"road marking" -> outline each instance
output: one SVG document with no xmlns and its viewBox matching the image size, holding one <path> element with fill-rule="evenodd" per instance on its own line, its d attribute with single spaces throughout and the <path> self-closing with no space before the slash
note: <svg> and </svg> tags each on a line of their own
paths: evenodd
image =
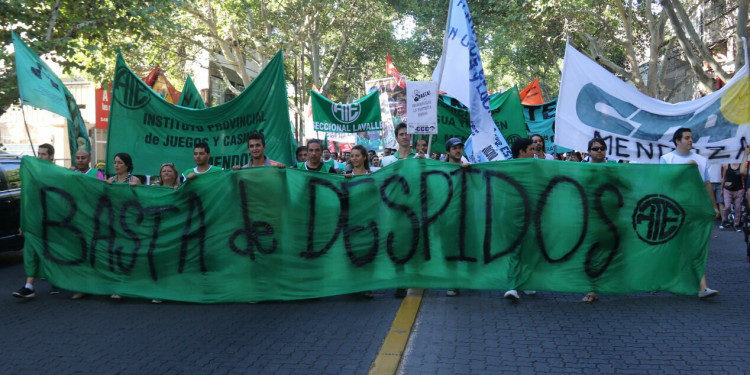
<svg viewBox="0 0 750 375">
<path fill-rule="evenodd" d="M 390 329 L 384 340 L 372 365 L 368 374 L 371 375 L 392 375 L 396 374 L 400 363 L 421 303 L 423 295 L 423 289 L 409 289 L 407 295 L 403 300 L 397 312 Z"/>
</svg>

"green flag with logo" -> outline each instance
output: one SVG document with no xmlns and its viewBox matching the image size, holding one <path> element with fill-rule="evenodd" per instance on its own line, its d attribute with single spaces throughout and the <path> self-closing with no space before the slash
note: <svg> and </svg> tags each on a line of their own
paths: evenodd
<svg viewBox="0 0 750 375">
<path fill-rule="evenodd" d="M 452 97 L 445 95 L 440 95 L 438 102 L 438 135 L 434 137 L 431 152 L 446 153 L 445 144 L 448 139 L 455 137 L 461 138 L 465 143 L 471 133 L 469 117 L 469 110 Z M 490 96 L 490 106 L 493 120 L 507 141 L 511 145 L 516 139 L 526 137 L 527 135 L 520 98 L 517 87 L 500 94 L 494 94 Z"/>
<path fill-rule="evenodd" d="M 118 55 L 113 87 L 109 124 L 107 155 L 108 173 L 113 174 L 112 161 L 116 153 L 124 152 L 130 154 L 133 160 L 133 174 L 157 175 L 162 162 L 174 162 L 180 170 L 194 167 L 193 148 L 198 143 L 204 142 L 209 145 L 210 153 L 209 164 L 224 168 L 246 164 L 249 160 L 247 142 L 250 135 L 255 132 L 263 133 L 266 146 L 265 155 L 274 160 L 290 165 L 294 158 L 282 53 L 280 50 L 254 80 L 234 99 L 222 105 L 199 110 L 173 105 L 162 98 L 143 82 L 127 67 L 122 57 Z"/>
<path fill-rule="evenodd" d="M 314 127 L 314 131 L 321 131 L 339 133 L 350 133 L 374 131 L 378 131 L 382 129 L 381 113 L 379 99 L 377 91 L 372 91 L 367 95 L 351 103 L 335 103 L 314 90 L 310 90 L 311 98 Z"/>
<path fill-rule="evenodd" d="M 201 109 L 205 109 L 206 106 L 200 94 L 194 84 L 190 76 L 188 75 L 182 90 L 179 101 L 177 105 L 184 107 L 190 108 Z"/>
<path fill-rule="evenodd" d="M 73 96 L 62 82 L 42 60 L 12 31 L 12 37 L 15 53 L 15 59 L 19 91 L 23 104 L 32 106 L 50 111 L 66 118 L 68 125 L 68 136 L 71 155 L 75 155 L 78 149 L 90 150 L 90 142 L 87 128 L 81 116 L 79 108 Z"/>
</svg>

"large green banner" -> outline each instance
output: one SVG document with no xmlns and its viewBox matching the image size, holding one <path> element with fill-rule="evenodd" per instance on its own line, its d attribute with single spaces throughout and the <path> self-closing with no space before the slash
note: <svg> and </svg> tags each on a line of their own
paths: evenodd
<svg viewBox="0 0 750 375">
<path fill-rule="evenodd" d="M 310 90 L 311 98 L 314 130 L 335 133 L 348 133 L 377 131 L 382 129 L 381 113 L 378 92 L 373 91 L 361 98 L 351 103 L 335 103 L 314 90 Z"/>
<path fill-rule="evenodd" d="M 426 159 L 408 159 L 388 166 L 373 174 L 351 178 L 301 170 L 260 167 L 203 175 L 182 185 L 178 190 L 156 186 L 110 184 L 25 156 L 22 163 L 22 227 L 26 238 L 24 254 L 28 275 L 45 276 L 55 285 L 74 291 L 199 302 L 279 300 L 306 298 L 399 287 L 540 290 L 544 291 L 622 293 L 662 290 L 685 294 L 695 293 L 704 270 L 713 212 L 697 170 L 694 165 L 661 165 L 568 163 L 529 159 L 487 163 L 467 167 Z"/>
<path fill-rule="evenodd" d="M 194 166 L 193 155 L 194 144 L 207 142 L 211 152 L 210 164 L 225 168 L 246 164 L 249 160 L 247 149 L 247 139 L 252 132 L 264 133 L 267 148 L 265 153 L 269 158 L 290 165 L 294 159 L 282 54 L 280 50 L 255 79 L 234 99 L 222 105 L 199 110 L 173 105 L 162 98 L 137 77 L 126 65 L 122 57 L 118 55 L 113 87 L 109 124 L 107 155 L 107 169 L 109 174 L 113 173 L 112 161 L 116 153 L 123 152 L 129 153 L 133 157 L 134 174 L 156 175 L 164 162 L 174 162 L 180 171 Z"/>
<path fill-rule="evenodd" d="M 516 140 L 527 136 L 526 126 L 524 120 L 522 107 L 517 87 L 500 94 L 494 94 L 490 96 L 490 106 L 493 119 L 496 125 L 510 145 Z M 446 153 L 445 146 L 446 141 L 453 137 L 458 137 L 465 142 L 471 133 L 469 117 L 469 110 L 459 105 L 451 105 L 453 98 L 442 94 L 438 102 L 438 134 L 433 140 L 431 152 Z"/>
</svg>

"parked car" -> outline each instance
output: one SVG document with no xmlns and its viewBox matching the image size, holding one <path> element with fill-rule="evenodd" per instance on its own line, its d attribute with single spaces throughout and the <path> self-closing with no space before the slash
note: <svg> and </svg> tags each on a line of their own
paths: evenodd
<svg viewBox="0 0 750 375">
<path fill-rule="evenodd" d="M 20 174 L 21 156 L 5 154 L 0 154 L 0 251 L 13 251 L 22 249 L 23 245 L 23 238 L 19 232 L 20 226 L 20 209 L 21 183 Z"/>
</svg>

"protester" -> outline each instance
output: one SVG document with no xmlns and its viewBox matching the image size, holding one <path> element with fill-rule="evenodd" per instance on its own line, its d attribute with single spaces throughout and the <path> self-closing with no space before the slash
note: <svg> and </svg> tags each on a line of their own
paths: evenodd
<svg viewBox="0 0 750 375">
<path fill-rule="evenodd" d="M 328 173 L 338 173 L 336 169 L 332 166 L 325 165 L 321 159 L 323 147 L 323 141 L 316 139 L 310 139 L 307 144 L 307 161 L 298 163 L 296 167 L 299 169 L 311 171 L 320 171 Z"/>
<path fill-rule="evenodd" d="M 179 174 L 174 163 L 169 162 L 163 164 L 160 168 L 158 185 L 172 187 L 175 191 L 180 185 L 180 181 Z"/>
<path fill-rule="evenodd" d="M 96 178 L 102 180 L 106 180 L 102 172 L 95 168 L 90 168 L 90 164 L 91 160 L 89 151 L 84 150 L 77 150 L 75 157 L 75 166 L 74 170 L 84 174 L 88 176 Z"/>
<path fill-rule="evenodd" d="M 210 150 L 209 145 L 205 142 L 201 142 L 194 145 L 193 156 L 196 167 L 187 170 L 182 173 L 182 176 L 187 179 L 191 179 L 195 178 L 199 175 L 223 171 L 223 168 L 211 165 L 208 162 L 210 158 Z"/>
<path fill-rule="evenodd" d="M 372 157 L 370 169 L 373 172 L 380 170 L 380 157 L 376 155 Z"/>
<path fill-rule="evenodd" d="M 568 153 L 568 155 L 565 160 L 567 161 L 580 162 L 582 161 L 582 157 L 580 152 L 576 151 L 572 151 Z"/>
<path fill-rule="evenodd" d="M 245 168 L 263 166 L 275 166 L 281 168 L 285 168 L 285 164 L 272 160 L 265 155 L 266 146 L 263 134 L 254 131 L 248 138 L 248 151 L 251 157 L 249 162 L 241 167 L 241 168 Z M 241 166 L 233 166 L 233 170 L 238 170 Z"/>
<path fill-rule="evenodd" d="M 307 147 L 305 146 L 299 146 L 296 150 L 295 154 L 297 163 L 305 162 L 307 159 Z"/>
<path fill-rule="evenodd" d="M 467 167 L 470 165 L 462 161 L 463 157 L 463 153 L 464 145 L 463 141 L 459 138 L 453 137 L 446 142 L 445 147 L 448 157 L 447 161 L 450 163 L 459 165 L 463 167 Z M 446 296 L 453 297 L 459 294 L 459 289 L 448 289 L 446 292 Z"/>
<path fill-rule="evenodd" d="M 514 159 L 530 158 L 534 158 L 537 145 L 529 138 L 519 138 L 511 146 L 512 155 Z M 516 302 L 520 300 L 520 298 L 517 289 L 507 290 L 503 298 Z M 535 295 L 536 291 L 529 290 L 527 291 L 522 291 L 527 295 Z"/>
<path fill-rule="evenodd" d="M 698 154 L 693 151 L 693 138 L 692 131 L 687 128 L 680 128 L 673 134 L 673 142 L 677 148 L 673 151 L 660 157 L 660 164 L 695 164 L 706 186 L 706 190 L 710 200 L 716 211 L 716 205 L 712 189 L 708 175 L 708 160 L 704 157 Z M 719 291 L 708 288 L 705 272 L 700 281 L 700 289 L 697 296 L 701 299 L 717 296 Z M 699 197 L 695 197 L 696 199 L 706 199 Z"/>
<path fill-rule="evenodd" d="M 413 158 L 417 155 L 411 148 L 411 135 L 407 134 L 407 124 L 402 122 L 396 126 L 395 130 L 396 140 L 399 146 L 397 152 L 391 155 L 385 156 L 381 161 L 382 166 L 385 167 L 401 159 Z"/>
<path fill-rule="evenodd" d="M 415 150 L 418 154 L 414 157 L 422 158 L 426 158 L 428 154 L 427 155 L 428 147 L 428 141 L 422 137 L 425 137 L 423 136 L 418 139 L 416 145 Z"/>
<path fill-rule="evenodd" d="M 722 166 L 718 164 L 712 164 L 708 166 L 709 180 L 711 183 L 714 194 L 715 201 L 717 202 L 717 206 L 715 207 L 719 212 L 720 214 L 715 216 L 714 220 L 720 220 L 720 227 L 728 221 L 725 215 L 724 206 L 722 183 Z"/>
<path fill-rule="evenodd" d="M 720 227 L 724 229 L 733 229 L 738 232 L 742 232 L 740 225 L 742 200 L 744 195 L 743 179 L 747 176 L 747 170 L 743 176 L 741 169 L 741 163 L 730 163 L 722 166 L 722 183 L 721 181 L 723 201 L 725 201 L 723 218 L 727 218 L 722 223 Z M 728 219 L 734 208 L 733 222 L 731 224 Z M 742 163 L 747 162 L 747 152 L 745 152 Z"/>
<path fill-rule="evenodd" d="M 126 153 L 116 153 L 114 159 L 114 164 L 115 175 L 106 181 L 111 184 L 114 183 L 127 183 L 133 186 L 142 184 L 141 180 L 136 176 L 132 175 L 133 165 L 131 156 Z"/>
<path fill-rule="evenodd" d="M 40 272 L 39 265 L 40 259 L 34 253 L 30 256 L 24 257 L 25 269 L 32 269 L 31 275 L 27 275 L 25 285 L 11 294 L 17 298 L 34 298 L 35 296 L 34 283 Z M 37 158 L 54 163 L 55 148 L 47 142 L 38 146 L 37 151 Z M 50 294 L 59 294 L 59 289 L 52 285 L 51 286 Z"/>
<path fill-rule="evenodd" d="M 607 147 L 605 141 L 601 138 L 595 137 L 588 142 L 588 151 L 590 158 L 589 163 L 606 163 L 606 153 Z M 593 303 L 599 300 L 596 292 L 591 291 L 585 295 L 582 299 L 583 302 L 588 303 Z"/>
<path fill-rule="evenodd" d="M 540 134 L 534 134 L 529 137 L 535 145 L 535 158 L 544 159 L 555 160 L 554 156 L 545 152 L 546 148 L 545 147 L 545 140 Z"/>
</svg>

